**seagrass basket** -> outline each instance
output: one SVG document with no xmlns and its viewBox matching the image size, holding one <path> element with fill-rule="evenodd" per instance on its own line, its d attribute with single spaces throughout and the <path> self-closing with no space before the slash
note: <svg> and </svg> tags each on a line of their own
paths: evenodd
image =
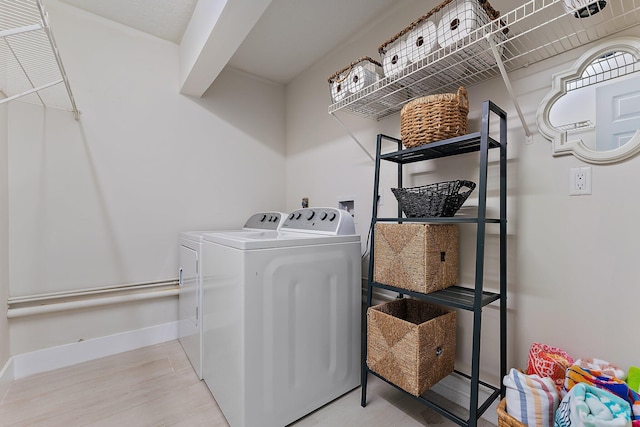
<svg viewBox="0 0 640 427">
<path fill-rule="evenodd" d="M 463 135 L 467 134 L 468 122 L 469 103 L 466 89 L 461 86 L 456 93 L 436 94 L 418 98 L 406 104 L 401 111 L 401 135 L 402 143 L 406 148 L 410 148 Z"/>
<path fill-rule="evenodd" d="M 452 310 L 420 300 L 404 298 L 371 307 L 367 310 L 367 366 L 373 371 L 415 396 L 419 396 L 443 378 L 453 372 L 455 361 L 456 337 L 456 312 Z"/>
<path fill-rule="evenodd" d="M 386 223 L 376 223 L 374 230 L 375 248 L 374 255 L 374 272 L 373 277 L 376 282 L 426 294 L 447 288 L 458 283 L 459 257 L 459 228 L 456 224 Z"/>
<path fill-rule="evenodd" d="M 506 398 L 503 398 L 497 407 L 498 423 L 498 427 L 527 427 L 527 426 L 509 414 L 508 414 L 506 406 Z"/>
</svg>

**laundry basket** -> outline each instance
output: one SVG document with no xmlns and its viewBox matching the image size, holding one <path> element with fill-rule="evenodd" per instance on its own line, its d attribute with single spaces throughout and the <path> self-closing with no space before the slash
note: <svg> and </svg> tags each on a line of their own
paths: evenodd
<svg viewBox="0 0 640 427">
<path fill-rule="evenodd" d="M 527 427 L 527 426 L 509 414 L 508 415 L 506 404 L 506 398 L 503 398 L 497 407 L 496 411 L 498 416 L 498 427 Z"/>
</svg>

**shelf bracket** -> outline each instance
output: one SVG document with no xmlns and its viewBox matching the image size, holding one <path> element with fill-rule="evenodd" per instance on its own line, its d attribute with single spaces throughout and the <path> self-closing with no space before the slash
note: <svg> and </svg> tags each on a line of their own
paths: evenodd
<svg viewBox="0 0 640 427">
<path fill-rule="evenodd" d="M 507 90 L 522 124 L 526 137 L 526 144 L 531 144 L 533 141 L 531 132 L 526 122 L 518 101 L 505 68 L 500 54 L 497 48 L 497 46 L 493 38 L 489 35 L 485 37 L 491 48 Z"/>
<path fill-rule="evenodd" d="M 375 164 L 375 159 L 360 142 L 357 138 L 343 122 L 336 116 L 334 112 L 329 113 L 343 128 L 347 133 L 358 145 L 367 155 Z"/>
</svg>

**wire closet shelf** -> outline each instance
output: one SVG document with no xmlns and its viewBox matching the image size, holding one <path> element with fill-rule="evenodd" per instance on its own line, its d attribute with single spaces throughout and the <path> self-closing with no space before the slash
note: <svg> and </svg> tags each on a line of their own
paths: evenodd
<svg viewBox="0 0 640 427">
<path fill-rule="evenodd" d="M 79 119 L 79 114 L 60 55 L 48 22 L 48 17 L 40 0 L 0 0 L 0 105 L 19 98 L 23 101 L 73 112 L 75 118 Z"/>
<path fill-rule="evenodd" d="M 521 6 L 470 32 L 461 42 L 439 48 L 392 76 L 385 77 L 329 106 L 328 112 L 346 111 L 364 117 L 378 120 L 398 112 L 409 101 L 418 97 L 436 93 L 455 92 L 459 86 L 469 87 L 501 75 L 530 65 L 640 24 L 640 0 L 607 0 L 606 6 L 591 16 L 579 19 L 574 16 L 574 11 L 567 11 L 563 6 L 563 0 L 530 0 Z"/>
</svg>

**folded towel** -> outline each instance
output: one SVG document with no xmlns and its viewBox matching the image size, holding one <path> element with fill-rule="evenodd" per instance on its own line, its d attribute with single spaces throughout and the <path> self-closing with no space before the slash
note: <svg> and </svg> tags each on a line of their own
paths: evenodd
<svg viewBox="0 0 640 427">
<path fill-rule="evenodd" d="M 566 369 L 575 362 L 564 350 L 539 343 L 533 343 L 529 352 L 527 369 L 526 373 L 530 375 L 534 374 L 543 377 L 548 377 L 553 380 L 559 393 L 562 389 Z"/>
<path fill-rule="evenodd" d="M 503 380 L 506 390 L 506 394 L 505 392 L 507 412 L 519 421 L 526 425 L 531 426 L 547 427 L 553 423 L 554 415 L 559 403 L 559 397 L 553 381 L 549 378 L 542 378 L 537 375 L 527 375 L 513 368 L 508 373 Z"/>
<path fill-rule="evenodd" d="M 621 398 L 629 404 L 631 411 L 631 419 L 635 421 L 640 421 L 640 397 L 637 392 L 633 391 L 625 382 L 616 378 L 603 375 L 600 371 L 585 369 L 577 365 L 572 365 L 568 370 L 567 368 L 563 392 L 569 392 L 572 388 L 581 383 L 585 383 L 592 386 L 608 391 Z"/>
<path fill-rule="evenodd" d="M 625 372 L 621 368 L 606 361 L 600 359 L 592 358 L 594 359 L 589 358 L 585 359 L 580 359 L 576 360 L 574 364 L 586 369 L 592 370 L 596 370 L 607 376 L 616 378 L 621 380 L 625 380 L 626 376 Z"/>
<path fill-rule="evenodd" d="M 563 398 L 555 415 L 554 427 L 629 427 L 632 425 L 630 417 L 630 407 L 628 403 L 622 399 L 605 390 L 603 390 L 585 383 L 577 383 Z"/>
</svg>

